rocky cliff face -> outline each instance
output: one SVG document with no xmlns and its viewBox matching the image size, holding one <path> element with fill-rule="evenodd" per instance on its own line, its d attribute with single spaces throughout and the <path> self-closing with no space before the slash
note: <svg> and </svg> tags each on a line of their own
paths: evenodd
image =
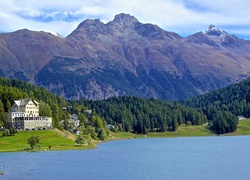
<svg viewBox="0 0 250 180">
<path fill-rule="evenodd" d="M 44 32 L 34 32 L 26 30 L 22 30 L 12 33 L 4 34 L 0 34 L 0 61 L 2 65 L 0 68 L 0 75 L 13 78 L 14 77 L 28 81 L 38 85 L 41 85 L 58 94 L 71 99 L 85 98 L 90 99 L 100 99 L 123 95 L 128 95 L 166 99 L 181 99 L 194 96 L 220 88 L 237 82 L 245 78 L 250 76 L 250 42 L 238 38 L 212 25 L 208 29 L 205 33 L 201 32 L 197 33 L 186 38 L 184 38 L 173 32 L 168 32 L 155 25 L 149 24 L 142 24 L 135 17 L 125 14 L 120 14 L 115 16 L 114 20 L 106 24 L 103 23 L 99 20 L 93 20 L 89 19 L 84 21 L 66 38 L 60 38 Z"/>
</svg>

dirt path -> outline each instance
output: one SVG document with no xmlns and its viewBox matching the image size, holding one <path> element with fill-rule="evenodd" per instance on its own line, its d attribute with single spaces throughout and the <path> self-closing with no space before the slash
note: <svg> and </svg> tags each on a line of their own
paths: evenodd
<svg viewBox="0 0 250 180">
<path fill-rule="evenodd" d="M 61 131 L 59 129 L 55 128 L 54 130 L 53 128 L 53 131 L 62 136 L 66 138 L 68 138 L 74 141 L 76 140 L 76 136 L 70 132 L 65 130 Z"/>
</svg>

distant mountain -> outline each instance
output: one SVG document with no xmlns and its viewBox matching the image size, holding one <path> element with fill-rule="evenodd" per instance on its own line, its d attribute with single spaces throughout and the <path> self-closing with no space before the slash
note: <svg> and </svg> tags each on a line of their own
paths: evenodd
<svg viewBox="0 0 250 180">
<path fill-rule="evenodd" d="M 81 98 L 92 99 L 102 99 L 117 96 L 125 95 L 156 98 L 173 100 L 196 96 L 240 81 L 250 76 L 250 42 L 239 38 L 211 25 L 206 32 L 199 32 L 186 38 L 184 38 L 173 32 L 165 31 L 156 25 L 140 23 L 136 18 L 127 14 L 119 14 L 115 16 L 114 20 L 105 24 L 98 20 L 88 19 L 84 21 L 66 38 L 62 38 L 43 32 L 37 32 L 26 30 L 21 30 L 11 33 L 0 34 L 0 75 L 11 78 L 16 78 L 28 81 L 34 84 L 43 86 L 55 93 L 70 99 L 77 99 Z"/>
</svg>

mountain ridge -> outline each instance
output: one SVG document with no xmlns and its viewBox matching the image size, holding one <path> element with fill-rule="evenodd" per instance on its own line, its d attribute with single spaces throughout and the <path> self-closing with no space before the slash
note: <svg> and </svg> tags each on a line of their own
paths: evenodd
<svg viewBox="0 0 250 180">
<path fill-rule="evenodd" d="M 208 29 L 205 33 L 199 32 L 184 38 L 173 32 L 169 32 L 162 29 L 157 25 L 140 23 L 135 17 L 123 13 L 115 16 L 114 20 L 105 24 L 98 19 L 93 20 L 88 19 L 79 24 L 77 28 L 65 38 L 60 38 L 47 33 L 24 30 L 6 34 L 0 34 L 0 61 L 3 65 L 0 68 L 0 75 L 5 77 L 22 79 L 37 85 L 43 86 L 55 93 L 70 99 L 77 99 L 81 98 L 92 99 L 104 99 L 115 96 L 126 95 L 130 95 L 144 97 L 176 100 L 194 96 L 201 94 L 223 87 L 230 85 L 250 76 L 250 42 L 245 40 L 240 39 L 212 25 Z"/>
</svg>

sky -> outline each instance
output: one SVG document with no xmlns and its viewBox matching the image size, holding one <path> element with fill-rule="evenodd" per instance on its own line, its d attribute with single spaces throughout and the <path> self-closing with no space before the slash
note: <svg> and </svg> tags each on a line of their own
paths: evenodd
<svg viewBox="0 0 250 180">
<path fill-rule="evenodd" d="M 99 19 L 103 22 L 106 23 L 113 20 L 115 15 L 121 13 L 126 13 L 134 16 L 141 22 L 155 24 L 167 31 L 175 32 L 184 37 L 188 36 L 201 31 L 205 32 L 208 28 L 208 26 L 212 24 L 222 29 L 243 39 L 250 40 L 250 15 L 249 11 L 250 5 L 250 0 L 165 0 L 0 0 L 0 32 L 2 33 L 15 31 L 21 29 L 26 29 L 38 31 L 54 31 L 65 37 L 71 33 L 81 22 L 87 19 Z"/>
</svg>

